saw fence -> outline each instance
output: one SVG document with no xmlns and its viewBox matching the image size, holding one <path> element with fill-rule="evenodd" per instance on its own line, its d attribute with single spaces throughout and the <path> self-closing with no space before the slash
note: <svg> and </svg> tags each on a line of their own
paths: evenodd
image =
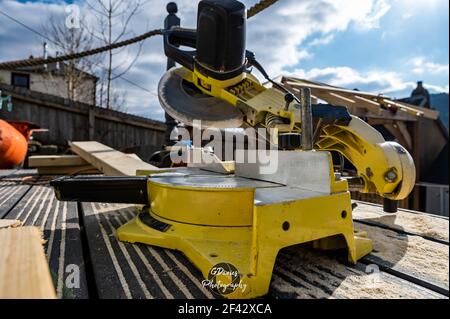
<svg viewBox="0 0 450 319">
<path fill-rule="evenodd" d="M 56 200 L 53 189 L 44 183 L 53 177 L 38 175 L 36 170 L 0 170 L 0 221 L 7 225 L 13 224 L 18 220 L 25 226 L 35 226 L 43 231 L 45 253 L 56 293 L 59 298 L 216 298 L 202 283 L 202 274 L 179 252 L 146 245 L 122 243 L 115 239 L 115 231 L 138 213 L 134 205 L 64 202 Z M 385 214 L 379 205 L 356 202 L 357 206 L 353 213 L 355 229 L 367 231 L 374 244 L 374 251 L 354 266 L 345 265 L 338 254 L 316 251 L 303 246 L 292 247 L 281 251 L 277 257 L 269 292 L 267 298 L 449 298 L 449 254 L 448 243 L 449 231 L 447 218 L 402 209 L 394 214 Z M 50 165 L 61 167 L 88 164 L 105 174 L 126 175 L 137 169 L 155 169 L 134 156 L 122 153 L 95 142 L 72 142 L 72 150 L 77 154 L 70 157 L 54 157 L 33 159 L 36 166 Z M 73 275 L 75 270 L 79 275 L 78 286 L 74 286 Z M 32 177 L 43 183 L 25 183 Z M 15 249 L 16 245 L 7 245 L 6 249 Z"/>
</svg>

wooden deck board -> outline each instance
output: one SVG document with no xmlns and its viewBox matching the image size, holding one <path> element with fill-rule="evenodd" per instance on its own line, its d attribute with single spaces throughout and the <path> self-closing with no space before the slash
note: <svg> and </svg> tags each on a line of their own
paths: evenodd
<svg viewBox="0 0 450 319">
<path fill-rule="evenodd" d="M 211 293 L 200 285 L 201 275 L 199 271 L 193 267 L 181 253 L 145 245 L 124 243 L 117 241 L 115 234 L 116 229 L 135 216 L 136 212 L 133 205 L 124 205 L 89 203 L 83 203 L 84 220 L 98 291 L 100 298 L 208 298 L 212 297 Z"/>
<path fill-rule="evenodd" d="M 366 221 L 381 225 L 398 230 L 416 234 L 449 242 L 449 219 L 441 216 L 435 216 L 428 214 L 403 210 L 399 210 L 397 213 L 391 214 L 383 213 L 382 208 L 380 205 L 358 202 L 358 207 L 353 212 L 353 216 L 354 220 L 359 220 Z"/>
<path fill-rule="evenodd" d="M 31 189 L 31 185 L 18 184 L 17 182 L 24 177 L 32 175 L 35 173 L 35 170 L 8 170 L 4 171 L 0 171 L 4 175 L 0 175 L 0 195 L 0 219 L 7 215 L 10 210 L 19 202 L 20 202 L 24 195 Z"/>
<path fill-rule="evenodd" d="M 365 260 L 376 263 L 413 276 L 449 291 L 449 245 L 424 238 L 423 236 L 444 240 L 448 235 L 449 220 L 424 214 L 419 214 L 400 210 L 394 214 L 383 213 L 380 206 L 359 203 L 358 208 L 353 211 L 353 220 L 368 221 L 381 227 L 355 222 L 355 228 L 367 232 L 369 238 L 373 239 L 374 251 Z"/>
<path fill-rule="evenodd" d="M 278 256 L 271 285 L 270 295 L 275 298 L 336 298 L 340 299 L 403 298 L 445 298 L 444 296 L 427 289 L 391 275 L 383 271 L 373 274 L 371 268 L 361 264 L 354 266 L 346 266 L 330 254 L 311 250 L 298 246 L 281 251 Z"/>
<path fill-rule="evenodd" d="M 0 170 L 0 179 L 4 178 L 9 175 L 10 175 L 19 169 L 2 169 L 4 170 Z"/>
<path fill-rule="evenodd" d="M 371 262 L 375 262 L 413 276 L 436 285 L 442 287 L 448 291 L 449 287 L 449 246 L 427 240 L 419 236 L 414 236 L 406 235 L 392 231 L 365 225 L 357 225 L 358 229 L 367 231 L 369 238 L 373 239 L 374 250 L 367 260 Z"/>
<path fill-rule="evenodd" d="M 136 215 L 136 211 L 133 205 L 86 203 L 60 202 L 55 199 L 52 189 L 45 185 L 22 185 L 10 182 L 10 178 L 22 178 L 36 171 L 8 171 L 8 178 L 0 182 L 0 204 L 13 191 L 21 192 L 21 196 L 0 206 L 0 212 L 7 212 L 6 219 L 19 219 L 26 225 L 35 225 L 44 230 L 45 249 L 58 296 L 66 298 L 88 298 L 88 288 L 84 257 L 89 256 L 90 289 L 94 289 L 99 298 L 215 298 L 212 294 L 201 285 L 202 275 L 180 252 L 139 244 L 130 244 L 117 241 L 114 231 Z M 274 271 L 268 298 L 446 298 L 446 294 L 435 290 L 436 286 L 448 293 L 449 258 L 448 243 L 448 219 L 415 212 L 401 211 L 395 214 L 385 214 L 379 206 L 361 203 L 354 212 L 355 228 L 367 231 L 374 242 L 374 252 L 355 266 L 344 264 L 345 252 L 326 252 L 314 251 L 302 245 L 282 250 L 278 256 Z M 67 289 L 64 285 L 68 275 L 66 267 L 72 264 L 78 265 L 81 273 L 80 289 Z M 374 264 L 382 265 L 380 273 L 371 274 Z M 398 273 L 409 276 L 417 281 L 402 277 Z M 80 232 L 80 225 L 84 226 L 84 232 Z M 88 244 L 82 247 L 82 239 Z M 421 281 L 434 286 L 430 288 Z"/>
<path fill-rule="evenodd" d="M 58 298 L 87 298 L 88 294 L 80 236 L 80 229 L 78 219 L 77 204 L 72 202 L 61 202 L 57 201 L 52 188 L 48 186 L 29 186 L 31 188 L 21 200 L 11 210 L 5 217 L 5 219 L 16 219 L 22 221 L 25 226 L 36 226 L 43 230 L 44 238 L 46 241 L 44 248 L 56 289 Z M 70 275 L 74 274 L 73 264 L 79 269 L 79 288 L 66 286 L 66 281 Z"/>
</svg>

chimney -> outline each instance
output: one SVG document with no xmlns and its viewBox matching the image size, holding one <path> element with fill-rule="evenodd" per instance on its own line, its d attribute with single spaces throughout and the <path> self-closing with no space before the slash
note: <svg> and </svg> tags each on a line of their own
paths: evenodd
<svg viewBox="0 0 450 319">
<path fill-rule="evenodd" d="M 47 59 L 47 44 L 45 41 L 43 44 L 43 59 Z M 47 70 L 47 64 L 44 64 L 44 69 Z"/>
<path fill-rule="evenodd" d="M 56 62 L 56 66 L 55 67 L 58 72 L 60 68 L 60 62 Z M 56 51 L 56 57 L 58 57 L 60 53 L 59 51 Z"/>
</svg>

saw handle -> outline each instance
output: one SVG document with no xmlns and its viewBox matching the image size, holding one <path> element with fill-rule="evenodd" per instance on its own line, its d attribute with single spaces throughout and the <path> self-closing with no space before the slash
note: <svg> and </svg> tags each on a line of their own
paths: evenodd
<svg viewBox="0 0 450 319">
<path fill-rule="evenodd" d="M 196 54 L 196 50 L 192 51 L 183 50 L 178 47 L 180 46 L 184 46 L 196 49 L 197 34 L 196 30 L 181 28 L 173 28 L 164 32 L 164 50 L 167 57 L 172 59 L 178 63 L 192 71 L 194 70 L 194 58 Z"/>
<path fill-rule="evenodd" d="M 56 179 L 50 182 L 50 185 L 54 187 L 57 200 L 66 201 L 95 202 L 133 204 L 149 204 L 147 189 L 147 177 L 135 176 L 77 176 L 75 177 L 64 177 Z"/>
</svg>

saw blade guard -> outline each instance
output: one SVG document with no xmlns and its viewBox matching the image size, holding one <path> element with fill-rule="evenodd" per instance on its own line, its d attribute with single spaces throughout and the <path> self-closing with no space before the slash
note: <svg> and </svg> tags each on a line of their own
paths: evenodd
<svg viewBox="0 0 450 319">
<path fill-rule="evenodd" d="M 161 79 L 158 86 L 158 95 L 161 105 L 168 114 L 177 120 L 187 125 L 193 126 L 195 120 L 201 120 L 202 127 L 231 128 L 241 127 L 243 124 L 243 115 L 240 110 L 233 105 L 222 99 L 212 97 L 202 93 L 184 78 L 190 74 L 188 70 L 183 68 L 179 69 L 173 68 L 166 73 Z"/>
</svg>

